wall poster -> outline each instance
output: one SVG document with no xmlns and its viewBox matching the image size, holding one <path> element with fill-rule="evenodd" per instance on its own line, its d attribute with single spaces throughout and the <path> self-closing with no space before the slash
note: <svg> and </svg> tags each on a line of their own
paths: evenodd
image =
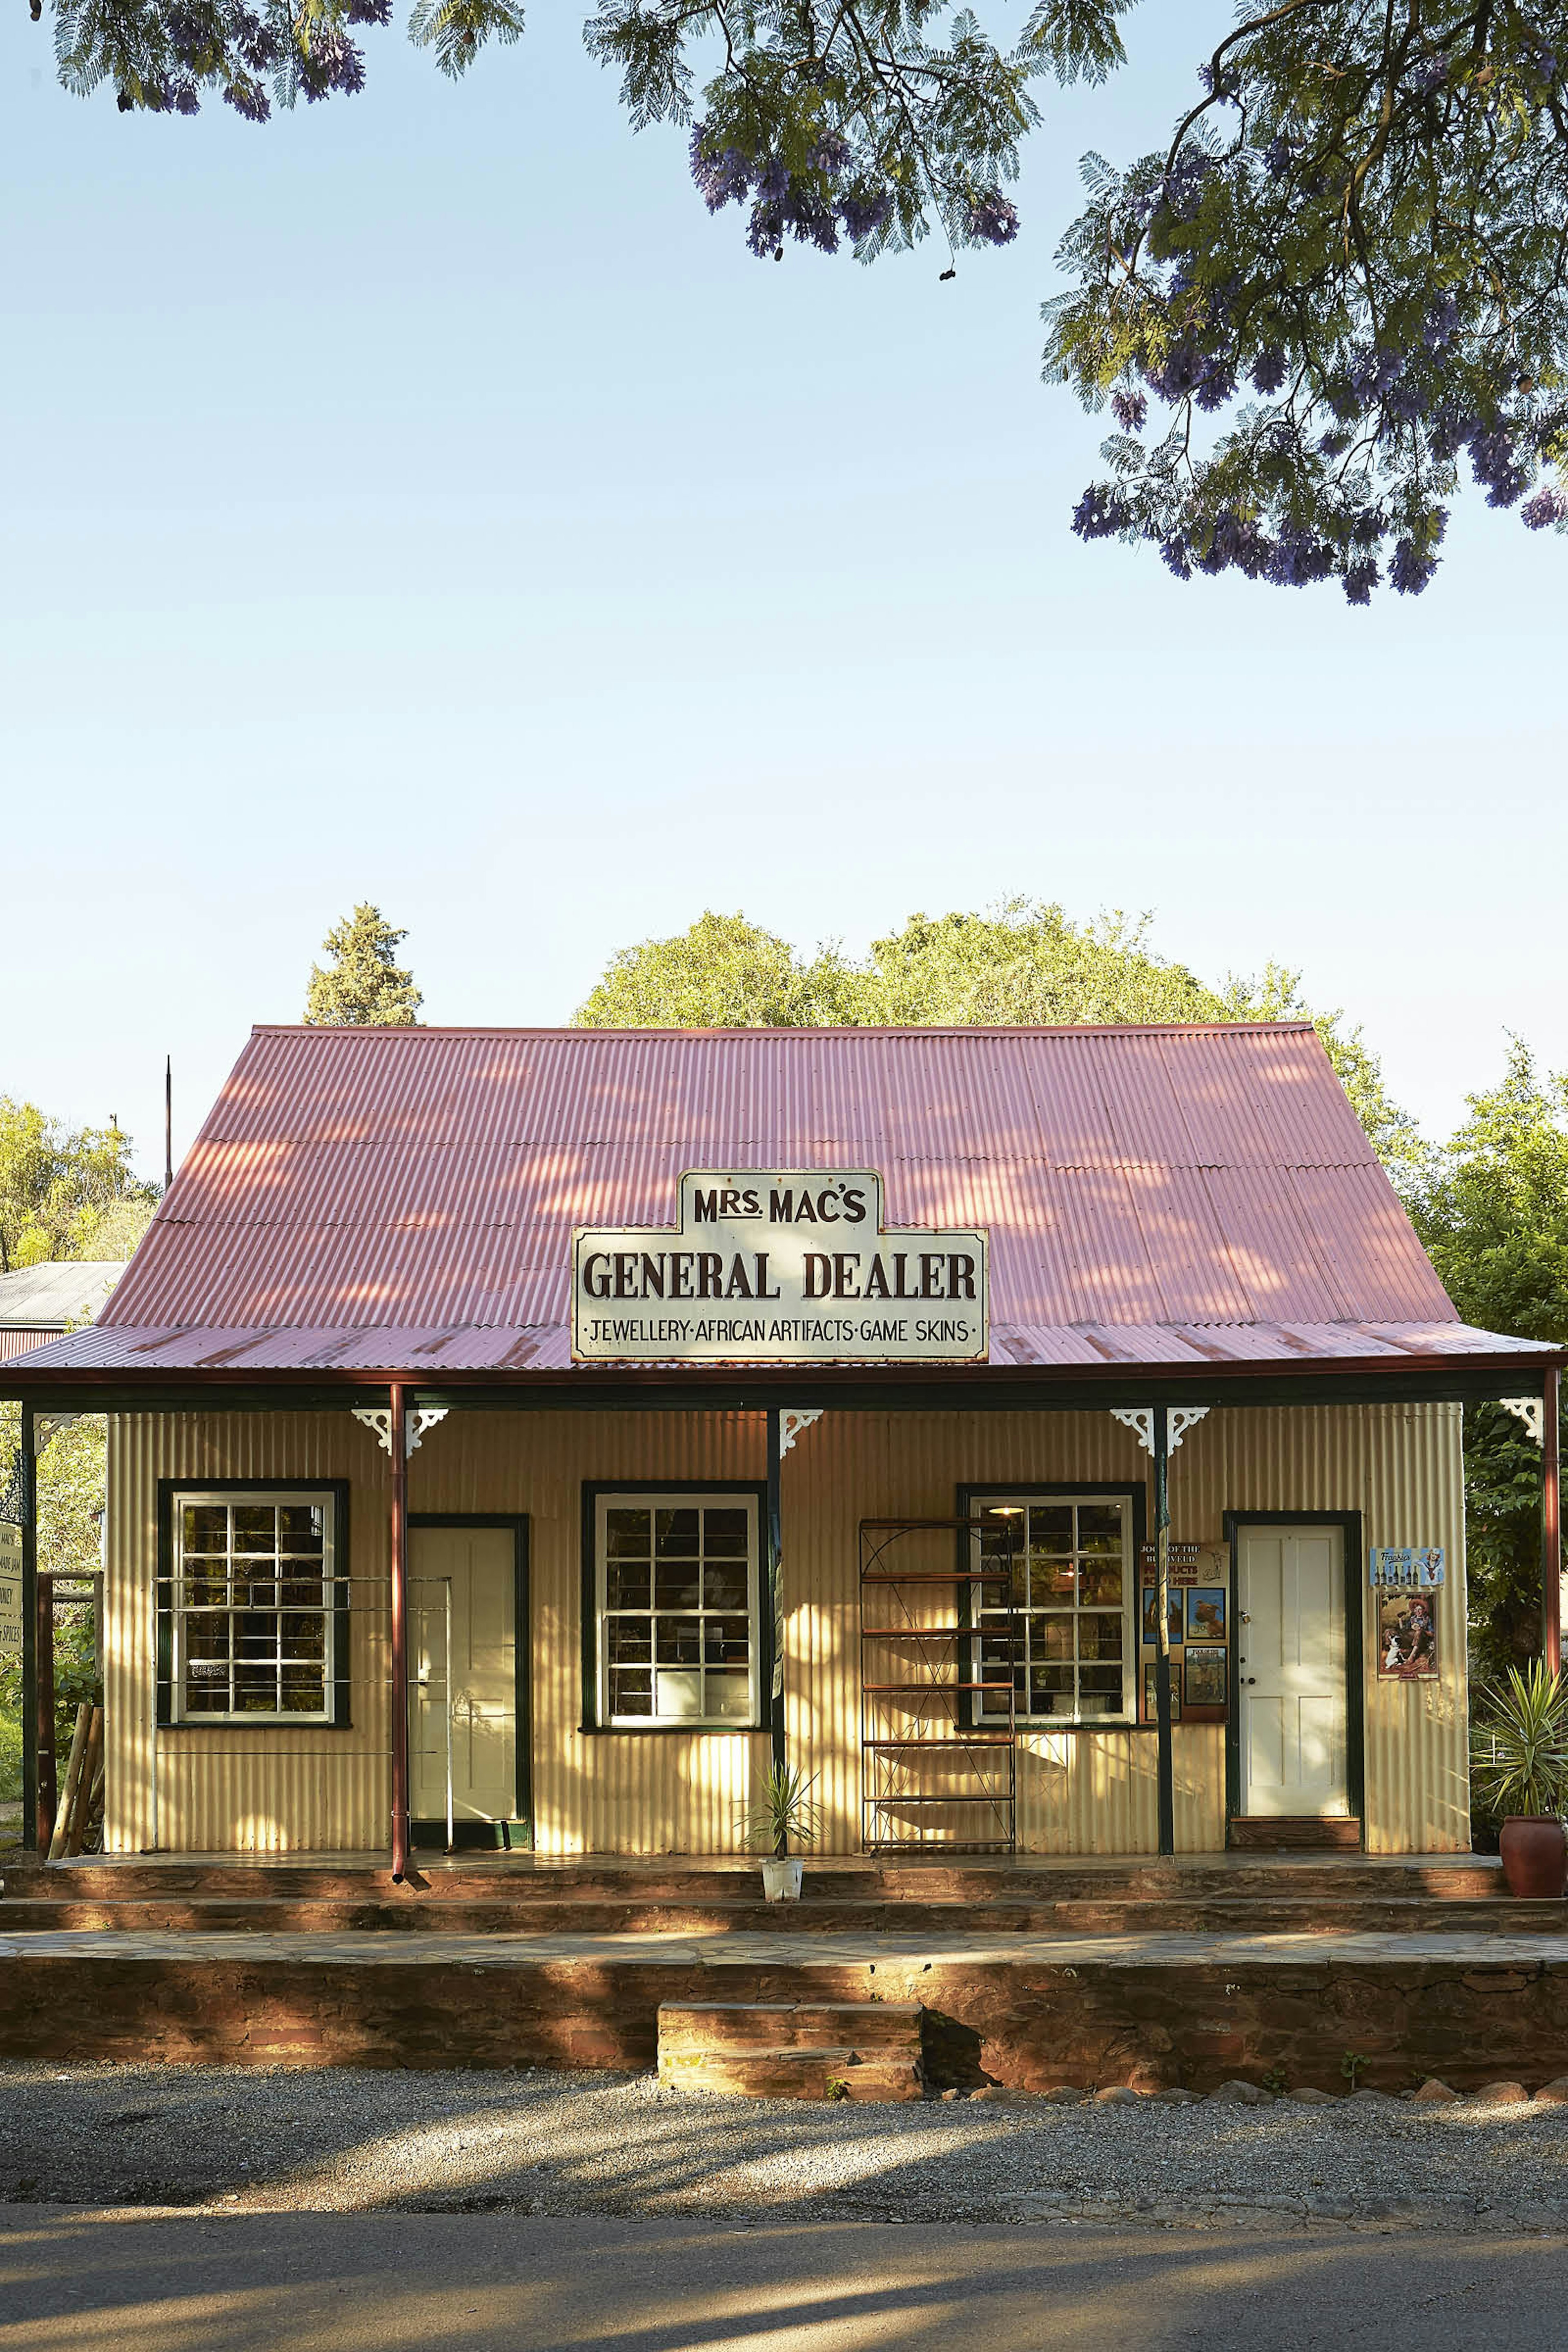
<svg viewBox="0 0 1568 2352">
<path fill-rule="evenodd" d="M 1369 1553 L 1369 1582 L 1373 1586 L 1426 1591 L 1443 1586 L 1446 1580 L 1446 1548 L 1429 1547 L 1373 1547 Z"/>
<path fill-rule="evenodd" d="M 1224 1720 L 1228 1713 L 1229 1553 L 1224 1545 L 1172 1539 L 1168 1543 L 1169 1622 L 1173 1721 Z M 1156 1721 L 1154 1675 L 1158 1635 L 1157 1556 L 1154 1545 L 1146 1545 L 1141 1553 L 1141 1603 L 1142 1720 L 1147 1725 Z"/>
<path fill-rule="evenodd" d="M 1157 1722 L 1156 1662 L 1145 1661 L 1143 1667 L 1143 1696 L 1144 1721 L 1151 1723 Z M 1179 1654 L 1173 1654 L 1171 1664 L 1171 1721 L 1173 1726 L 1182 1720 L 1182 1678 Z"/>
<path fill-rule="evenodd" d="M 1224 1713 L 1227 1696 L 1227 1650 L 1225 1646 L 1198 1645 L 1189 1643 L 1184 1651 L 1184 1701 L 1188 1709 L 1216 1709 Z"/>
<path fill-rule="evenodd" d="M 1378 1678 L 1405 1681 L 1436 1679 L 1439 1674 L 1435 1601 L 1431 1591 L 1381 1588 L 1378 1594 Z"/>
</svg>

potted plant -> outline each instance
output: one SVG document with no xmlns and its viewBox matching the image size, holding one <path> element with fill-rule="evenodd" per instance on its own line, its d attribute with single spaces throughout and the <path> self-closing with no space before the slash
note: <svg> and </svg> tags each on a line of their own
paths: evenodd
<svg viewBox="0 0 1568 2352">
<path fill-rule="evenodd" d="M 1568 1685 L 1538 1659 L 1527 1675 L 1512 1668 L 1504 1685 L 1490 1689 L 1474 1736 L 1473 1770 L 1482 1796 L 1502 1816 L 1500 1848 L 1506 1883 L 1514 1896 L 1562 1897 L 1568 1871 L 1568 1851 L 1561 1815 L 1568 1786 Z"/>
<path fill-rule="evenodd" d="M 762 1864 L 765 1899 L 771 1902 L 799 1899 L 804 1864 L 789 1853 L 790 1843 L 810 1844 L 817 1835 L 820 1811 L 809 1796 L 816 1776 L 805 1777 L 797 1766 L 775 1765 L 771 1769 L 761 1801 L 740 1811 L 735 1820 L 748 1844 L 765 1840 L 773 1851 Z"/>
</svg>

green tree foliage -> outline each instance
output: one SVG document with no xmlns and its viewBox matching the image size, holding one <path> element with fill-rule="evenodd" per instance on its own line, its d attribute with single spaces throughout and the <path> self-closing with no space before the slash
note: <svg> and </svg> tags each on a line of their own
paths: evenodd
<svg viewBox="0 0 1568 2352">
<path fill-rule="evenodd" d="M 106 1422 L 100 1416 L 86 1416 L 55 1436 L 37 1459 L 38 1568 L 63 1579 L 92 1575 L 100 1564 L 100 1517 L 105 1502 Z M 91 1606 L 83 1603 L 58 1602 L 56 1607 L 56 1752 L 67 1755 L 79 1704 L 100 1702 Z M 21 1719 L 21 1674 L 19 1655 L 8 1653 L 0 1662 L 0 1802 L 20 1796 Z M 20 1406 L 13 1402 L 0 1402 L 0 1494 L 8 1486 L 20 1443 Z"/>
<path fill-rule="evenodd" d="M 1272 0 L 1232 13 L 1210 0 L 1192 9 L 1194 47 L 1208 52 L 1162 147 L 1124 169 L 1088 159 L 1089 205 L 1060 248 L 1069 289 L 1050 305 L 1047 372 L 1098 407 L 1110 398 L 1121 430 L 1103 451 L 1113 478 L 1085 493 L 1074 527 L 1155 544 L 1180 577 L 1230 569 L 1288 586 L 1337 576 L 1353 603 L 1366 603 L 1384 569 L 1397 590 L 1418 593 L 1431 578 L 1463 459 L 1497 507 L 1521 503 L 1531 528 L 1568 525 L 1568 494 L 1558 470 L 1568 451 L 1568 40 L 1561 0 Z M 1037 0 L 1016 40 L 998 44 L 963 0 L 606 0 L 584 28 L 589 51 L 616 75 L 633 128 L 665 122 L 689 129 L 691 176 L 711 212 L 739 206 L 752 253 L 780 259 L 788 240 L 869 258 L 939 232 L 950 250 L 1009 243 L 1019 223 L 1008 194 L 1044 81 L 1100 80 L 1121 63 L 1127 0 Z M 365 74 L 357 29 L 390 21 L 389 0 L 51 0 L 60 79 L 81 95 L 109 81 L 121 108 L 192 115 L 207 91 L 258 122 L 278 104 L 359 90 Z M 407 30 L 449 76 L 463 72 L 487 40 L 516 41 L 523 26 L 520 0 L 415 0 Z M 1151 398 L 1166 411 L 1166 428 L 1142 440 Z"/>
<path fill-rule="evenodd" d="M 1344 1030 L 1342 1012 L 1314 1013 L 1301 1000 L 1299 976 L 1271 963 L 1261 978 L 1212 988 L 1185 967 L 1157 956 L 1150 943 L 1150 919 L 1110 913 L 1077 926 L 1059 906 L 1016 898 L 985 913 L 915 914 L 898 931 L 874 941 L 864 962 L 851 962 L 831 943 L 807 960 L 780 938 L 734 916 L 706 913 L 683 935 L 643 941 L 616 954 L 576 1015 L 584 1026 L 703 1027 L 830 1025 L 969 1026 L 1294 1019 L 1312 1021 L 1368 1134 L 1395 1176 L 1406 1179 L 1421 1163 L 1414 1122 L 1393 1103 L 1360 1029 Z"/>
<path fill-rule="evenodd" d="M 858 1015 L 862 1022 L 907 1025 L 1048 1025 L 1075 1023 L 1194 1022 L 1223 1017 L 1217 998 L 1186 968 L 1156 956 L 1148 944 L 1149 921 L 1110 913 L 1078 928 L 1059 906 L 1019 899 L 1006 901 L 987 913 L 952 913 L 934 919 L 917 913 L 900 930 L 874 942 L 859 981 Z"/>
<path fill-rule="evenodd" d="M 1468 1118 L 1445 1152 L 1434 1157 L 1410 1202 L 1417 1229 L 1451 1298 L 1465 1320 L 1506 1334 L 1568 1345 L 1568 1075 L 1542 1076 L 1528 1048 L 1515 1040 L 1500 1085 L 1469 1098 Z M 1540 1525 L 1541 1454 L 1518 1421 L 1499 1405 L 1466 1410 L 1466 1458 L 1473 1666 L 1491 1681 L 1536 1654 L 1541 1641 Z"/>
<path fill-rule="evenodd" d="M 334 960 L 328 969 L 312 964 L 303 1018 L 310 1025 L 414 1025 L 423 999 L 409 972 L 397 967 L 395 953 L 408 934 L 389 925 L 376 906 L 362 902 L 353 914 L 330 930 L 322 945 Z"/>
<path fill-rule="evenodd" d="M 116 1127 L 72 1129 L 28 1104 L 0 1097 L 0 1255 L 7 1268 L 64 1260 L 129 1259 L 157 1206 L 158 1190 L 135 1179 L 131 1168 L 132 1139 Z M 38 1459 L 38 1565 L 62 1577 L 88 1575 L 99 1566 L 100 1517 L 105 1501 L 105 1423 L 89 1415 L 56 1436 Z M 57 1610 L 57 1730 L 68 1746 L 78 1704 L 96 1696 L 95 1645 L 90 1609 L 64 1603 Z M 20 1664 L 0 1661 L 0 1800 L 20 1793 Z M 8 1492 L 19 1450 L 20 1405 L 0 1402 L 0 1497 Z"/>
<path fill-rule="evenodd" d="M 1047 370 L 1096 406 L 1109 395 L 1121 431 L 1103 449 L 1114 478 L 1086 494 L 1075 528 L 1153 543 L 1180 577 L 1233 568 L 1287 586 L 1338 576 L 1352 604 L 1368 602 L 1386 548 L 1393 587 L 1420 593 L 1433 572 L 1464 460 L 1495 508 L 1519 505 L 1544 468 L 1547 484 L 1521 511 L 1535 530 L 1568 521 L 1560 464 L 1568 453 L 1568 119 L 1562 0 L 1278 0 L 1218 37 L 1197 95 L 1165 147 L 1122 172 L 1089 159 L 1089 204 L 1062 249 L 1074 287 L 1051 305 Z M 1164 429 L 1142 438 L 1150 397 L 1166 411 Z"/>
<path fill-rule="evenodd" d="M 708 911 L 684 933 L 666 939 L 648 939 L 616 953 L 575 1016 L 579 1025 L 600 1027 L 742 1028 L 837 1024 L 846 1020 L 849 975 L 832 948 L 823 949 L 810 963 L 803 961 L 786 941 L 744 919 Z"/>
<path fill-rule="evenodd" d="M 132 1173 L 132 1139 L 116 1127 L 71 1129 L 28 1103 L 0 1096 L 0 1272 L 59 1259 L 129 1256 L 152 1214 L 158 1194 Z"/>
</svg>

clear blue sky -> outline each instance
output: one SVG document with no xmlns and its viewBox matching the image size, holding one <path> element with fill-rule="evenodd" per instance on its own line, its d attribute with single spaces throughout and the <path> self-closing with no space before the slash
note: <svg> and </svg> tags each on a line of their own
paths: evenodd
<svg viewBox="0 0 1568 2352">
<path fill-rule="evenodd" d="M 362 897 L 404 924 L 429 1021 L 542 1024 L 567 1019 L 614 948 L 717 908 L 855 949 L 905 918 L 1018 893 L 1157 913 L 1156 944 L 1214 978 L 1279 956 L 1364 1024 L 1399 1095 L 1436 1131 L 1500 1069 L 1507 1027 L 1568 1064 L 1562 971 L 1564 543 L 1465 498 L 1435 587 L 1353 614 L 1335 592 L 1173 581 L 1151 559 L 1067 532 L 1103 428 L 1037 379 L 1041 301 L 1086 147 L 1125 159 L 1167 133 L 1220 0 L 1134 15 L 1138 67 L 1107 92 L 1048 96 L 1019 194 L 1024 233 L 942 286 L 938 247 L 865 270 L 792 248 L 780 267 L 746 254 L 736 213 L 710 219 L 689 184 L 680 133 L 630 134 L 568 8 L 547 13 L 455 89 L 393 32 L 369 34 L 369 89 L 254 130 L 215 104 L 195 122 L 126 116 L 55 88 L 47 27 L 0 16 L 6 257 L 0 435 L 5 558 L 0 576 L 6 1005 L 0 1086 L 74 1118 L 118 1116 L 158 1165 L 163 1052 L 176 1064 L 178 1141 L 189 1136 L 253 1020 L 294 1019 L 324 929 Z"/>
</svg>

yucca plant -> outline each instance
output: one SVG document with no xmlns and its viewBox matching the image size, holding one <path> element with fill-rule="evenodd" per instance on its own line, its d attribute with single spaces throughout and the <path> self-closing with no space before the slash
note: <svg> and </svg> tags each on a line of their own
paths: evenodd
<svg viewBox="0 0 1568 2352">
<path fill-rule="evenodd" d="M 816 1842 L 820 1822 L 819 1809 L 809 1796 L 817 1776 L 806 1777 L 797 1766 L 775 1765 L 770 1771 L 761 1801 L 736 1812 L 736 1826 L 748 1844 L 765 1841 L 779 1860 L 788 1855 L 791 1841 L 803 1845 Z"/>
<path fill-rule="evenodd" d="M 1568 1798 L 1568 1684 L 1538 1658 L 1527 1674 L 1511 1668 L 1505 1683 L 1484 1690 L 1482 1710 L 1473 1733 L 1472 1774 L 1483 1799 L 1496 1814 L 1559 1819 Z"/>
</svg>

